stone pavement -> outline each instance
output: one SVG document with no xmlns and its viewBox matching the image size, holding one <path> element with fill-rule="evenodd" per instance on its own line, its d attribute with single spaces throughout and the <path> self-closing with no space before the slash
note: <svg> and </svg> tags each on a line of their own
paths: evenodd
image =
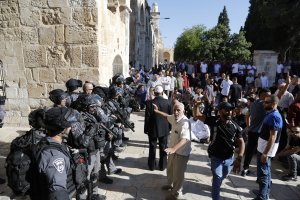
<svg viewBox="0 0 300 200">
<path fill-rule="evenodd" d="M 130 139 L 127 144 L 125 151 L 121 153 L 119 159 L 114 163 L 123 169 L 123 173 L 116 175 L 110 175 L 115 182 L 111 185 L 100 184 L 100 188 L 103 189 L 101 193 L 105 194 L 108 200 L 126 200 L 139 199 L 158 200 L 163 199 L 167 193 L 160 189 L 166 182 L 166 171 L 148 171 L 147 166 L 148 145 L 147 136 L 143 132 L 143 123 L 144 121 L 143 112 L 132 114 L 132 120 L 136 123 L 135 133 L 127 132 L 126 134 Z M 188 200 L 211 199 L 211 174 L 208 157 L 206 152 L 207 146 L 206 144 L 193 143 L 193 150 L 191 154 L 187 169 L 183 192 L 184 198 Z M 255 195 L 250 191 L 259 187 L 255 182 L 256 178 L 254 173 L 247 177 L 243 177 L 239 175 L 232 174 L 223 182 L 221 195 L 224 200 L 242 199 L 252 199 Z M 287 183 L 280 180 L 280 177 L 286 172 L 278 162 L 274 161 L 272 166 L 273 170 L 272 176 L 273 180 L 271 191 L 271 199 L 282 200 L 300 200 L 300 181 Z M 4 128 L 0 129 L 0 177 L 5 177 L 5 171 L 4 164 L 11 140 L 17 136 L 23 133 L 24 130 L 28 130 L 28 128 Z M 10 199 L 11 193 L 10 189 L 5 185 L 0 185 L 0 200 Z M 254 165 L 251 165 L 252 172 L 256 170 Z M 27 199 L 19 197 L 15 199 Z M 255 164 L 255 156 L 253 164 Z"/>
</svg>

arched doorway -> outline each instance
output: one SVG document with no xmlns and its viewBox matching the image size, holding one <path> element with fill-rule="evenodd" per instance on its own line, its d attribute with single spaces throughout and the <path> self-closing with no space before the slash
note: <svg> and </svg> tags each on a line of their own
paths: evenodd
<svg viewBox="0 0 300 200">
<path fill-rule="evenodd" d="M 164 61 L 170 62 L 170 53 L 169 52 L 165 52 L 164 51 L 163 56 Z"/>
<path fill-rule="evenodd" d="M 115 56 L 115 57 L 113 61 L 113 75 L 119 74 L 117 73 L 123 74 L 123 63 L 122 59 L 120 55 L 119 55 Z"/>
</svg>

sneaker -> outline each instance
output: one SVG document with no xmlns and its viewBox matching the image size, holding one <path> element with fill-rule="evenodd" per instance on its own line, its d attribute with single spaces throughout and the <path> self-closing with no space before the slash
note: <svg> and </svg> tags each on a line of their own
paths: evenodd
<svg viewBox="0 0 300 200">
<path fill-rule="evenodd" d="M 165 190 L 169 191 L 173 189 L 173 187 L 169 185 L 164 185 L 160 188 L 163 190 Z"/>
<path fill-rule="evenodd" d="M 241 174 L 241 176 L 245 176 L 244 177 L 249 175 L 250 174 L 250 170 L 248 169 L 244 169 Z"/>
<path fill-rule="evenodd" d="M 99 180 L 101 183 L 108 184 L 112 184 L 113 182 L 113 180 L 107 177 L 105 177 Z"/>
<path fill-rule="evenodd" d="M 108 170 L 108 175 L 114 174 L 118 174 L 122 172 L 122 169 L 120 168 L 116 168 L 115 170 L 111 172 L 112 171 Z"/>
<path fill-rule="evenodd" d="M 284 181 L 297 181 L 297 175 L 289 174 L 285 175 L 282 177 L 283 182 Z"/>
</svg>

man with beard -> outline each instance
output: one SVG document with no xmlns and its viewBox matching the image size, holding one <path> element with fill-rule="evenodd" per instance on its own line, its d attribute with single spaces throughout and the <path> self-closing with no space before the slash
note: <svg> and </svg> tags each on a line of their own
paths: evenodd
<svg viewBox="0 0 300 200">
<path fill-rule="evenodd" d="M 168 155 L 167 172 L 167 178 L 168 184 L 162 187 L 163 190 L 171 190 L 171 193 L 165 199 L 175 199 L 179 198 L 182 194 L 183 183 L 184 179 L 184 174 L 186 170 L 187 164 L 191 150 L 191 127 L 189 123 L 188 119 L 184 114 L 184 106 L 182 103 L 176 102 L 173 109 L 173 115 L 169 115 L 166 113 L 159 111 L 158 106 L 153 103 L 154 112 L 160 115 L 170 123 L 172 127 L 171 133 L 169 139 L 168 148 L 165 149 L 165 151 Z"/>
<path fill-rule="evenodd" d="M 220 191 L 222 182 L 227 176 L 230 172 L 233 165 L 233 171 L 237 173 L 240 169 L 240 163 L 243 156 L 244 152 L 245 145 L 242 136 L 242 128 L 231 119 L 233 107 L 230 103 L 226 102 L 221 102 L 218 106 L 218 110 L 221 118 L 216 121 L 216 130 L 212 136 L 212 140 L 208 148 L 208 153 L 211 160 L 211 170 L 213 175 L 212 186 L 212 200 L 220 200 Z M 233 160 L 235 148 L 237 142 L 239 147 L 237 154 L 238 154 L 237 159 Z"/>
<path fill-rule="evenodd" d="M 271 184 L 271 160 L 275 155 L 277 151 L 279 144 L 280 137 L 283 124 L 282 117 L 277 109 L 277 105 L 279 101 L 278 97 L 274 95 L 269 96 L 265 97 L 264 104 L 264 108 L 267 113 L 264 119 L 261 127 L 259 131 L 260 135 L 258 140 L 257 153 L 257 178 L 259 185 L 259 191 L 252 191 L 257 195 L 256 200 L 265 200 L 269 199 L 270 188 Z"/>
</svg>

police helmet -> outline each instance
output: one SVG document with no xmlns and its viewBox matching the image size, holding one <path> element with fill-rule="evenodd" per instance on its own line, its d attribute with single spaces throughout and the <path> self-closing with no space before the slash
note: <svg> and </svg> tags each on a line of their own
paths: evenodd
<svg viewBox="0 0 300 200">
<path fill-rule="evenodd" d="M 45 116 L 45 121 L 44 119 L 45 125 L 45 127 L 48 132 L 48 133 L 55 134 L 53 135 L 61 133 L 65 128 L 67 128 L 71 127 L 71 122 L 67 121 L 67 117 L 69 116 L 71 111 L 69 108 L 63 107 L 53 107 L 46 111 Z"/>
<path fill-rule="evenodd" d="M 49 92 L 49 99 L 54 103 L 58 105 L 59 104 L 60 104 L 62 100 L 67 98 L 68 97 L 67 92 L 66 94 L 63 90 L 59 89 L 55 89 Z"/>
<path fill-rule="evenodd" d="M 117 78 L 115 82 L 115 84 L 120 85 L 124 83 L 125 81 L 124 77 L 122 76 L 121 76 Z"/>
<path fill-rule="evenodd" d="M 73 91 L 77 89 L 78 87 L 82 87 L 82 81 L 80 80 L 74 79 L 70 79 L 65 83 L 67 84 L 65 84 L 67 88 L 69 91 Z"/>
<path fill-rule="evenodd" d="M 123 96 L 124 92 L 125 91 L 121 88 L 117 87 L 112 87 L 110 91 L 110 96 L 111 98 L 115 98 L 117 96 Z"/>
<path fill-rule="evenodd" d="M 45 110 L 43 109 L 38 109 L 36 110 L 35 110 L 29 113 L 28 117 L 29 123 L 29 125 L 33 127 L 34 128 L 38 129 L 41 128 L 45 128 L 44 119 L 45 121 Z"/>
</svg>

